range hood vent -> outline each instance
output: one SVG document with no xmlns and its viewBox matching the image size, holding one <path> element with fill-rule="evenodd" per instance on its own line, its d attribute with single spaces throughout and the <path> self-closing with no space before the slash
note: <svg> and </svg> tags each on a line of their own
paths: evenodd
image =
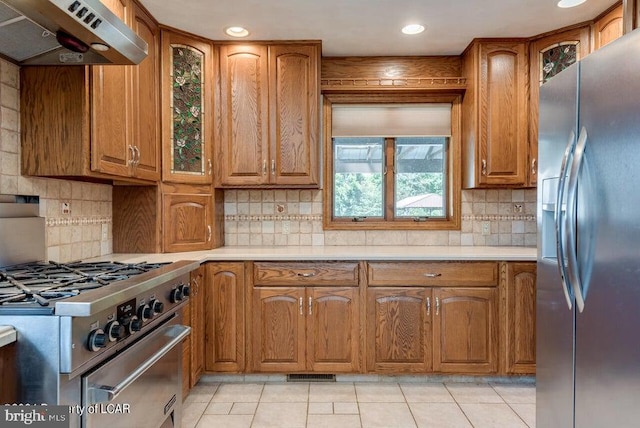
<svg viewBox="0 0 640 428">
<path fill-rule="evenodd" d="M 131 65 L 138 64 L 147 56 L 148 48 L 147 43 L 138 36 L 98 0 L 0 0 L 0 55 L 13 60 L 20 65 L 60 65 L 99 64 L 122 64 Z"/>
</svg>

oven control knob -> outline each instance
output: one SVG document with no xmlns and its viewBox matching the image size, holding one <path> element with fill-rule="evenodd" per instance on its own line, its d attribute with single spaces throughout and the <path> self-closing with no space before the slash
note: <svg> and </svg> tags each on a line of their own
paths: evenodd
<svg viewBox="0 0 640 428">
<path fill-rule="evenodd" d="M 143 321 L 136 316 L 132 316 L 129 325 L 129 330 L 131 334 L 138 331 L 142 328 L 143 322 Z"/>
<path fill-rule="evenodd" d="M 190 287 L 187 283 L 187 285 L 180 285 L 179 287 L 182 291 L 183 295 L 187 297 L 190 296 Z"/>
<path fill-rule="evenodd" d="M 111 321 L 105 326 L 107 336 L 109 341 L 113 342 L 124 337 L 125 333 L 125 329 L 123 325 L 122 325 L 117 321 Z"/>
<path fill-rule="evenodd" d="M 153 310 L 150 305 L 147 304 L 141 305 L 138 310 L 138 318 L 143 321 L 146 321 L 151 319 L 154 315 L 154 314 Z"/>
<path fill-rule="evenodd" d="M 88 341 L 88 347 L 90 351 L 97 352 L 102 348 L 106 347 L 107 339 L 106 335 L 102 329 L 99 328 L 94 330 L 89 334 Z"/>
<path fill-rule="evenodd" d="M 181 288 L 176 288 L 171 291 L 170 295 L 170 299 L 171 303 L 175 303 L 179 302 L 183 300 L 183 294 Z"/>
<path fill-rule="evenodd" d="M 154 313 L 155 314 L 159 314 L 163 312 L 164 310 L 164 305 L 161 301 L 153 299 L 152 301 L 151 299 L 150 305 Z"/>
</svg>

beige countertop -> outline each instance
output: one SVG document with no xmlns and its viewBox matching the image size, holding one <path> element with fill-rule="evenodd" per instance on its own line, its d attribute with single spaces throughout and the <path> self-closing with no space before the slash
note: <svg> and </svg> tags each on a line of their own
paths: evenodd
<svg viewBox="0 0 640 428">
<path fill-rule="evenodd" d="M 522 261 L 536 261 L 536 248 L 531 247 L 451 246 L 275 246 L 271 247 L 236 246 L 232 247 L 223 247 L 212 250 L 193 252 L 155 254 L 111 254 L 91 260 L 107 260 L 133 263 L 138 262 L 171 262 L 181 260 L 193 260 L 201 262 L 214 261 L 243 261 L 248 260 L 255 261 L 340 260 L 471 260 Z"/>
<path fill-rule="evenodd" d="M 0 347 L 10 344 L 16 341 L 16 331 L 13 327 L 9 326 L 0 326 Z"/>
</svg>

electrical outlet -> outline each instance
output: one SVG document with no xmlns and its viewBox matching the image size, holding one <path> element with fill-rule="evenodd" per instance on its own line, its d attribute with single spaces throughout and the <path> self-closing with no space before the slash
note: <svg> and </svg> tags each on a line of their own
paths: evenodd
<svg viewBox="0 0 640 428">
<path fill-rule="evenodd" d="M 282 232 L 285 236 L 286 235 L 290 234 L 290 221 L 283 221 L 282 224 Z"/>
<path fill-rule="evenodd" d="M 521 204 L 514 204 L 513 207 L 513 212 L 516 213 L 522 213 L 523 211 L 523 205 Z"/>
<path fill-rule="evenodd" d="M 70 215 L 71 211 L 70 204 L 70 202 L 62 202 L 61 207 L 61 213 L 64 215 Z"/>
<path fill-rule="evenodd" d="M 102 224 L 101 227 L 101 239 L 103 242 L 108 240 L 108 225 L 106 224 Z"/>
<path fill-rule="evenodd" d="M 489 221 L 485 221 L 483 222 L 482 223 L 482 235 L 489 235 L 490 233 L 490 223 Z"/>
</svg>

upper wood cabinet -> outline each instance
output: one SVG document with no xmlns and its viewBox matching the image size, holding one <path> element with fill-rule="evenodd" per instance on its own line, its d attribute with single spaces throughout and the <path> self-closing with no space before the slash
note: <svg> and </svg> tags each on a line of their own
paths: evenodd
<svg viewBox="0 0 640 428">
<path fill-rule="evenodd" d="M 463 184 L 464 188 L 507 186 L 525 186 L 527 178 L 528 132 L 528 67 L 527 42 L 521 39 L 493 39 L 491 40 L 476 40 L 463 52 L 463 75 L 467 80 L 467 88 L 462 103 L 463 153 Z"/>
<path fill-rule="evenodd" d="M 319 81 L 320 43 L 290 44 L 279 45 L 220 45 L 220 85 L 221 115 L 220 140 L 216 148 L 216 185 L 224 187 L 250 186 L 299 187 L 317 187 L 319 183 Z"/>
<path fill-rule="evenodd" d="M 539 111 L 539 89 L 542 84 L 572 64 L 588 55 L 590 48 L 590 30 L 589 25 L 553 34 L 531 41 L 529 51 L 530 101 L 529 130 L 529 184 L 533 186 L 537 184 L 538 129 Z"/>
<path fill-rule="evenodd" d="M 211 155 L 214 123 L 213 118 L 214 66 L 214 51 L 210 42 L 163 29 L 161 36 L 162 42 L 162 155 L 163 162 L 162 181 L 182 183 L 207 184 L 212 182 L 213 167 Z"/>
<path fill-rule="evenodd" d="M 600 17 L 596 19 L 593 29 L 593 50 L 596 50 L 615 40 L 623 35 L 623 5 L 620 3 Z"/>
<path fill-rule="evenodd" d="M 212 192 L 210 186 L 191 186 L 183 185 L 162 193 L 162 228 L 163 248 L 164 252 L 196 251 L 211 249 L 221 246 L 223 242 L 222 220 L 223 200 L 222 190 Z"/>
<path fill-rule="evenodd" d="M 26 175 L 87 177 L 111 180 L 115 179 L 158 180 L 160 176 L 158 97 L 157 88 L 159 79 L 158 28 L 155 22 L 143 9 L 128 1 L 113 0 L 105 4 L 149 44 L 149 55 L 137 66 L 97 66 L 21 67 L 21 101 L 22 173 Z"/>
</svg>

